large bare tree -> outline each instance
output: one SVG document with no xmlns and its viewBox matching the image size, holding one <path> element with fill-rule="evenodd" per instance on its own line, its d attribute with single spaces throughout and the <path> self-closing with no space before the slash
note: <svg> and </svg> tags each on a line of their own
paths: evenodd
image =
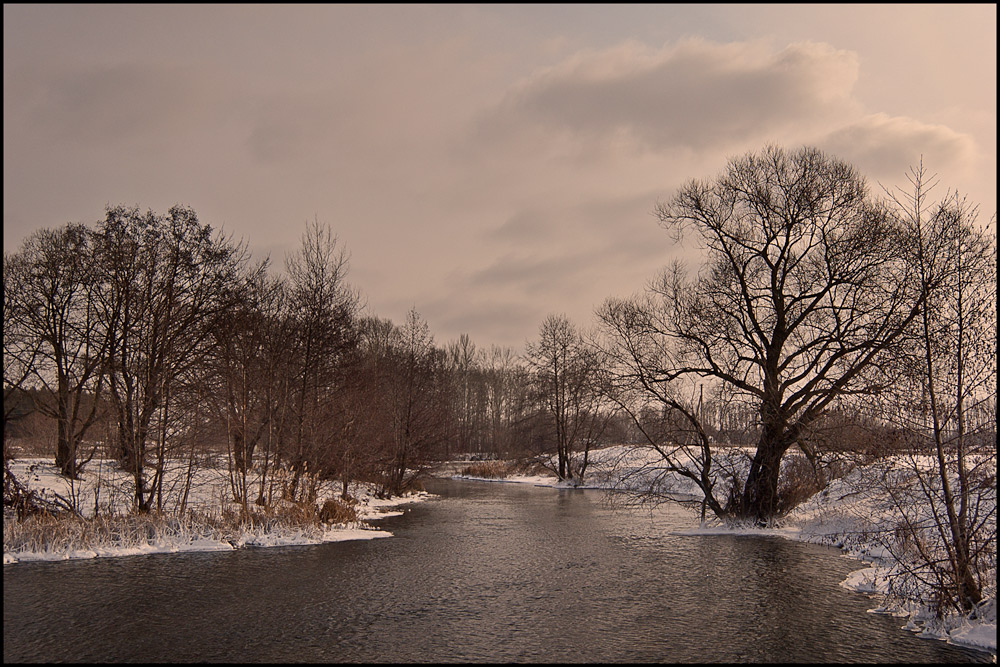
<svg viewBox="0 0 1000 667">
<path fill-rule="evenodd" d="M 214 233 L 211 226 L 202 224 L 192 209 L 175 205 L 164 216 L 134 207 L 110 207 L 98 230 L 97 248 L 101 269 L 101 318 L 109 339 L 105 363 L 111 403 L 117 427 L 117 457 L 124 468 L 132 472 L 134 483 L 134 505 L 138 512 L 148 512 L 161 495 L 168 437 L 176 430 L 171 428 L 173 396 L 179 378 L 203 361 L 210 347 L 212 329 L 229 313 L 238 290 L 231 288 L 246 260 L 245 249 Z"/>
<path fill-rule="evenodd" d="M 794 446 L 806 447 L 802 436 L 838 397 L 876 392 L 887 382 L 879 360 L 920 312 L 923 290 L 910 274 L 902 229 L 889 210 L 873 201 L 865 181 L 852 166 L 810 147 L 792 152 L 773 146 L 731 160 L 715 180 L 688 182 L 666 203 L 658 203 L 655 210 L 661 225 L 677 236 L 694 235 L 704 251 L 704 263 L 695 277 L 678 267 L 664 272 L 641 298 L 608 300 L 599 313 L 613 341 L 613 352 L 619 363 L 619 378 L 645 398 L 677 413 L 677 419 L 699 436 L 701 451 L 695 465 L 673 458 L 668 447 L 660 450 L 668 464 L 697 482 L 715 514 L 766 523 L 780 513 L 779 478 L 783 456 Z M 696 410 L 680 396 L 698 380 L 723 386 L 731 395 L 756 407 L 758 439 L 746 476 L 729 479 L 726 497 L 718 497 L 711 471 L 711 445 Z"/>
</svg>

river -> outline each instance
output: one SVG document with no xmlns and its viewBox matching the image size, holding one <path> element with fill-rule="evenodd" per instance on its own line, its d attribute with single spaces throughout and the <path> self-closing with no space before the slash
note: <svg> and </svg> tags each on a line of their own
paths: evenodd
<svg viewBox="0 0 1000 667">
<path fill-rule="evenodd" d="M 865 612 L 873 602 L 838 585 L 858 564 L 830 548 L 772 538 L 718 535 L 684 536 L 673 533 L 692 527 L 692 517 L 673 505 L 652 512 L 609 509 L 599 491 L 553 489 L 511 484 L 431 480 L 426 488 L 440 497 L 409 507 L 404 515 L 379 521 L 394 538 L 216 553 L 181 553 L 61 562 L 20 563 L 4 567 L 4 661 L 218 662 L 990 662 L 990 654 L 921 638 L 900 629 L 902 620 Z"/>
</svg>

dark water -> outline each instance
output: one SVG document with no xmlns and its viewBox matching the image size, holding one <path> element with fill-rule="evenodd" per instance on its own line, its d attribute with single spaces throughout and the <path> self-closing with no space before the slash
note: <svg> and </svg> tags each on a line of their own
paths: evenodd
<svg viewBox="0 0 1000 667">
<path fill-rule="evenodd" d="M 381 520 L 396 537 L 312 546 L 10 565 L 4 567 L 4 661 L 449 662 L 989 662 L 991 655 L 920 638 L 900 629 L 901 620 L 866 613 L 872 602 L 837 585 L 857 565 L 828 548 L 769 538 L 670 535 L 693 524 L 690 516 L 675 508 L 649 512 L 614 512 L 603 505 L 600 492 L 441 480 L 427 486 L 441 498 L 412 506 L 404 516 Z"/>
</svg>

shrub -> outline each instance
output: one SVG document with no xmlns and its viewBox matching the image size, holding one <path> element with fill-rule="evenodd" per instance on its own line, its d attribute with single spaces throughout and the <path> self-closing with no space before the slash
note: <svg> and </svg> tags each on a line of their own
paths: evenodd
<svg viewBox="0 0 1000 667">
<path fill-rule="evenodd" d="M 461 474 L 464 476 L 475 477 L 479 477 L 491 479 L 502 479 L 508 477 L 510 473 L 509 467 L 505 462 L 499 461 L 484 461 L 473 464 L 462 469 Z"/>
<path fill-rule="evenodd" d="M 344 524 L 356 522 L 358 518 L 355 508 L 346 502 L 334 499 L 329 499 L 324 503 L 319 512 L 319 518 L 321 522 L 329 524 Z"/>
<path fill-rule="evenodd" d="M 778 502 L 777 511 L 780 516 L 786 514 L 798 505 L 814 495 L 824 487 L 826 482 L 823 475 L 819 474 L 805 457 L 793 455 L 787 458 L 783 465 L 778 492 Z"/>
</svg>

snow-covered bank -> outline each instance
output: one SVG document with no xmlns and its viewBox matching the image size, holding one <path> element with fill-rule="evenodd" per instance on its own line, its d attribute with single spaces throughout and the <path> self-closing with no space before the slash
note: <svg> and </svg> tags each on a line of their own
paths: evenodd
<svg viewBox="0 0 1000 667">
<path fill-rule="evenodd" d="M 4 564 L 34 561 L 50 561 L 198 551 L 231 551 L 237 548 L 310 545 L 328 542 L 358 539 L 369 539 L 393 536 L 390 532 L 376 529 L 355 527 L 333 527 L 314 535 L 304 531 L 260 531 L 246 530 L 235 540 L 182 535 L 166 536 L 133 546 L 110 545 L 76 549 L 72 548 L 35 551 L 4 552 Z"/>
<path fill-rule="evenodd" d="M 906 619 L 904 628 L 921 635 L 992 652 L 996 657 L 996 580 L 984 591 L 986 599 L 973 617 L 954 615 L 939 619 L 915 601 L 899 583 L 899 565 L 889 547 L 901 518 L 897 507 L 872 483 L 873 469 L 862 467 L 831 483 L 822 491 L 800 505 L 776 528 L 732 528 L 713 522 L 701 527 L 697 515 L 692 514 L 692 529 L 683 534 L 759 534 L 837 547 L 847 556 L 862 562 L 866 566 L 850 574 L 842 584 L 846 588 L 868 595 L 879 603 L 871 612 L 890 614 Z M 586 481 L 582 485 L 560 481 L 553 475 L 513 475 L 500 479 L 455 475 L 455 479 L 528 484 L 561 488 L 583 488 L 613 490 L 640 489 L 656 477 L 659 489 L 673 493 L 697 495 L 698 491 L 691 481 L 676 475 L 672 477 L 643 464 L 655 460 L 645 458 L 641 450 L 630 451 L 622 447 L 611 447 L 591 452 Z M 991 521 L 996 524 L 995 498 Z M 876 465 L 892 465 L 892 461 L 884 460 Z"/>
<path fill-rule="evenodd" d="M 198 468 L 187 490 L 186 506 L 188 514 L 185 520 L 170 519 L 142 521 L 127 517 L 129 497 L 121 491 L 129 488 L 129 477 L 111 466 L 93 465 L 75 484 L 58 474 L 51 460 L 19 459 L 10 463 L 16 477 L 46 500 L 61 498 L 74 503 L 83 519 L 92 519 L 97 513 L 106 516 L 110 525 L 94 527 L 85 521 L 62 521 L 58 527 L 53 526 L 53 538 L 44 544 L 27 541 L 16 546 L 11 544 L 20 527 L 8 522 L 14 519 L 4 512 L 4 565 L 32 561 L 49 561 L 192 551 L 229 551 L 238 548 L 310 545 L 337 541 L 391 537 L 391 532 L 379 529 L 370 523 L 379 519 L 402 514 L 401 506 L 425 500 L 432 496 L 424 491 L 386 500 L 377 498 L 368 486 L 353 484 L 349 490 L 357 502 L 354 506 L 358 521 L 343 524 L 295 525 L 279 522 L 252 525 L 217 521 L 229 481 L 226 470 L 217 468 Z M 339 495 L 339 485 L 323 482 L 318 489 L 318 503 Z M 173 507 L 183 490 L 174 483 L 165 494 L 164 507 Z M 94 535 L 110 536 L 103 539 Z"/>
</svg>

